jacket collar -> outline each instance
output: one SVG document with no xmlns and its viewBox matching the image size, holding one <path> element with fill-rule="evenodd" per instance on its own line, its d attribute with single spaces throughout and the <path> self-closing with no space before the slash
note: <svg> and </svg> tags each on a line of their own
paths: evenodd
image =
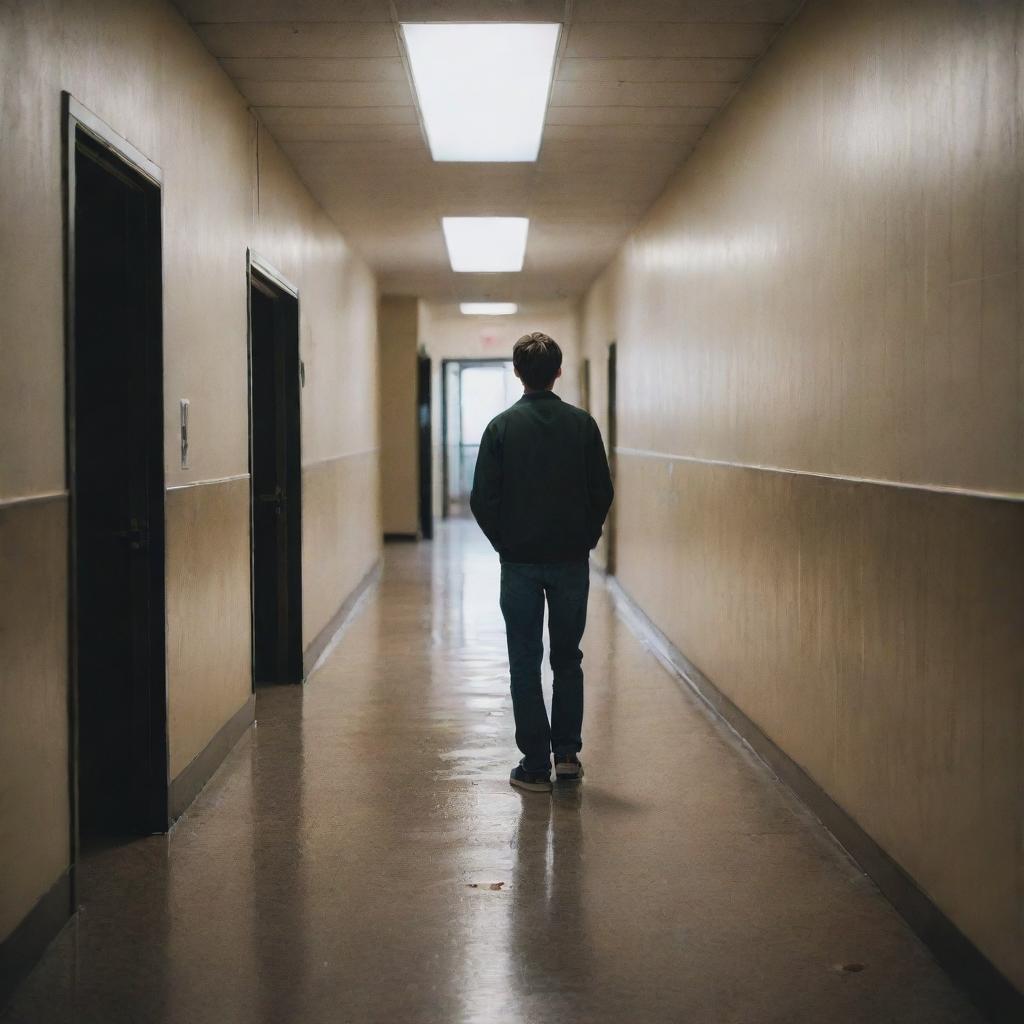
<svg viewBox="0 0 1024 1024">
<path fill-rule="evenodd" d="M 548 390 L 539 391 L 525 392 L 519 401 L 548 400 L 553 399 L 560 402 L 559 397 L 552 391 Z"/>
</svg>

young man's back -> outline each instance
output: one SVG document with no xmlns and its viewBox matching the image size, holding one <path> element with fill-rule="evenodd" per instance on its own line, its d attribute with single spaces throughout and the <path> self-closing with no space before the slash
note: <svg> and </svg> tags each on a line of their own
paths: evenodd
<svg viewBox="0 0 1024 1024">
<path fill-rule="evenodd" d="M 481 527 L 505 561 L 531 563 L 585 560 L 599 538 L 612 494 L 602 439 L 596 423 L 586 412 L 561 401 L 552 391 L 531 391 L 490 423 L 482 439 L 471 505 Z"/>
<path fill-rule="evenodd" d="M 577 756 L 582 744 L 583 679 L 579 646 L 585 626 L 589 576 L 588 554 L 598 541 L 614 494 L 599 428 L 589 414 L 562 402 L 550 389 L 560 373 L 561 351 L 549 337 L 536 333 L 520 339 L 513 350 L 514 366 L 526 389 L 522 399 L 490 422 L 482 438 L 471 499 L 472 512 L 502 559 L 501 605 L 506 624 L 517 744 L 525 757 L 511 775 L 512 784 L 528 789 L 550 790 L 550 754 L 555 753 L 556 774 L 561 778 L 578 778 L 583 774 Z M 549 609 L 550 658 L 554 675 L 552 716 L 549 724 L 541 690 L 542 635 L 545 598 Z"/>
</svg>

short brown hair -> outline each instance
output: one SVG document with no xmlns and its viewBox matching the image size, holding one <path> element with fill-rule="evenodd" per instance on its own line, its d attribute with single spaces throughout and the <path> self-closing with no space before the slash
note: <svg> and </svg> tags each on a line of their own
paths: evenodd
<svg viewBox="0 0 1024 1024">
<path fill-rule="evenodd" d="M 522 382 L 531 390 L 542 390 L 547 388 L 553 383 L 562 364 L 562 352 L 557 343 L 550 337 L 539 332 L 522 336 L 513 346 L 513 364 Z"/>
</svg>

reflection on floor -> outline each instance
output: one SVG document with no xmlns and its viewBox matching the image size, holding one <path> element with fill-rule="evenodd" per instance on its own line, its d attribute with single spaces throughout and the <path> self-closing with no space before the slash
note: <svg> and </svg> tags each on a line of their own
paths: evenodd
<svg viewBox="0 0 1024 1024">
<path fill-rule="evenodd" d="M 10 1006 L 5 1022 L 331 1022 L 533 1024 L 888 1022 L 935 1024 L 976 1021 L 975 1014 L 888 905 L 769 774 L 699 708 L 624 625 L 595 576 L 587 641 L 586 782 L 550 796 L 512 791 L 506 777 L 515 760 L 495 557 L 468 522 L 448 524 L 433 543 L 388 548 L 385 573 L 308 686 L 259 693 L 257 728 L 245 738 L 173 833 L 95 852 L 83 867 L 82 908 Z"/>
</svg>

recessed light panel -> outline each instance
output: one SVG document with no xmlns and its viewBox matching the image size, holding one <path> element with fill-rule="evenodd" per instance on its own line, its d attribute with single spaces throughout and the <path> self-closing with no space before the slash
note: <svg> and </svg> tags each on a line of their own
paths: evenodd
<svg viewBox="0 0 1024 1024">
<path fill-rule="evenodd" d="M 458 272 L 520 272 L 523 266 L 529 221 L 523 217 L 443 217 L 442 225 L 452 270 Z"/>
<path fill-rule="evenodd" d="M 560 27 L 557 23 L 497 23 L 475 24 L 435 23 L 404 23 L 402 27 L 414 83 L 434 161 L 467 161 L 524 162 L 537 160 Z"/>
<path fill-rule="evenodd" d="M 511 315 L 517 313 L 518 307 L 517 303 L 497 302 L 462 302 L 460 306 L 460 312 L 467 315 L 484 315 L 488 316 Z"/>
</svg>

